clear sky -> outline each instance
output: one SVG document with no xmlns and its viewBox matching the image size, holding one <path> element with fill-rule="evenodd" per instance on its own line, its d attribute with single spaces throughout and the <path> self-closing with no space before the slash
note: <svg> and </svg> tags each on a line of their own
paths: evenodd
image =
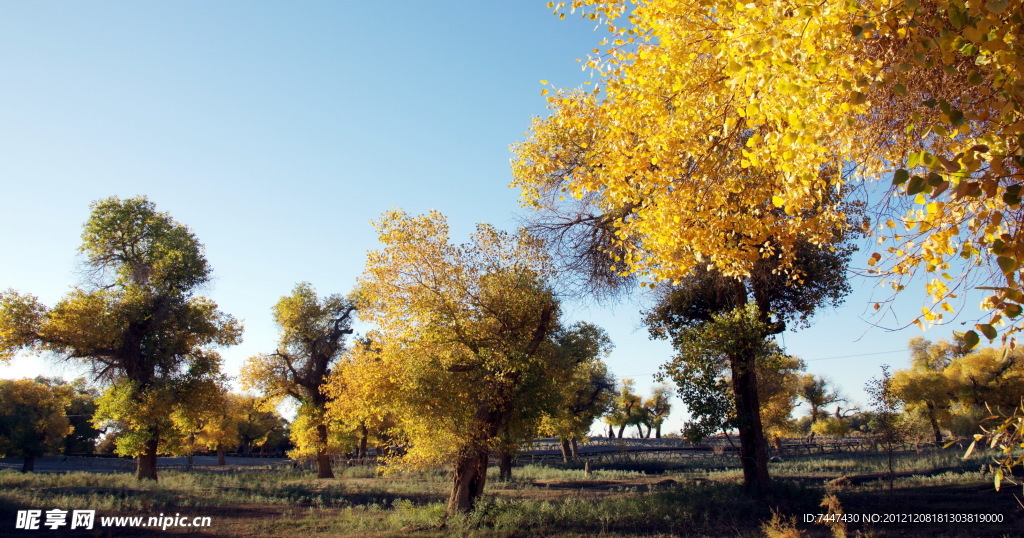
<svg viewBox="0 0 1024 538">
<path fill-rule="evenodd" d="M 434 208 L 448 215 L 456 240 L 464 240 L 476 221 L 513 229 L 522 213 L 510 184 L 509 145 L 523 139 L 532 116 L 546 114 L 540 79 L 560 87 L 575 87 L 590 79 L 577 62 L 605 36 L 590 21 L 552 16 L 544 0 L 494 2 L 394 0 L 389 2 L 49 2 L 3 2 L 0 11 L 0 285 L 35 294 L 50 306 L 80 280 L 76 250 L 90 202 L 104 197 L 145 195 L 180 222 L 189 225 L 204 244 L 216 278 L 207 291 L 225 311 L 245 321 L 244 344 L 223 351 L 226 373 L 236 376 L 246 356 L 272 351 L 277 339 L 269 308 L 297 282 L 310 281 L 321 294 L 349 292 L 377 238 L 368 222 L 393 206 L 418 214 Z M 808 360 L 809 371 L 831 377 L 849 396 L 863 401 L 862 385 L 884 364 L 907 366 L 906 341 L 922 333 L 916 328 L 895 332 L 869 328 L 871 281 L 853 281 L 858 290 L 841 309 L 820 314 L 813 328 L 783 335 L 787 350 Z M 641 392 L 649 390 L 652 375 L 671 353 L 668 344 L 648 341 L 638 313 L 642 297 L 611 307 L 567 305 L 567 318 L 592 321 L 607 328 L 617 346 L 608 364 L 618 377 L 634 377 Z M 60 374 L 74 377 L 75 371 L 38 357 L 23 357 L 0 369 L 1 378 Z M 889 328 L 907 322 L 922 304 L 920 294 L 901 299 L 902 318 L 880 320 Z M 939 327 L 924 336 L 947 339 L 952 329 Z M 678 428 L 683 416 L 676 412 L 669 429 Z"/>
</svg>

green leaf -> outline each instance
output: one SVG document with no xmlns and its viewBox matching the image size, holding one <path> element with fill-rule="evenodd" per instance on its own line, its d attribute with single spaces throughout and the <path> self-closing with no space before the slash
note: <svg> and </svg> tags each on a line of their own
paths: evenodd
<svg viewBox="0 0 1024 538">
<path fill-rule="evenodd" d="M 899 185 L 906 182 L 909 178 L 909 172 L 905 169 L 898 169 L 894 174 L 892 183 L 894 186 Z"/>
<path fill-rule="evenodd" d="M 994 340 L 997 336 L 997 332 L 995 328 L 990 324 L 976 324 L 975 326 L 978 330 L 982 332 L 984 336 L 990 340 Z"/>
<path fill-rule="evenodd" d="M 1007 187 L 1005 192 L 1002 197 L 1004 202 L 1008 205 L 1017 205 L 1021 203 L 1021 194 L 1022 186 L 1018 184 Z"/>
<path fill-rule="evenodd" d="M 984 81 L 984 77 L 977 71 L 971 71 L 968 76 L 968 82 L 975 86 L 981 85 Z"/>
<path fill-rule="evenodd" d="M 970 330 L 963 334 L 963 340 L 966 350 L 970 350 L 977 346 L 980 341 L 978 334 L 974 330 Z M 973 450 L 974 444 L 973 442 L 965 457 L 969 455 L 971 450 Z"/>
<path fill-rule="evenodd" d="M 1018 266 L 1016 259 L 1011 257 L 1005 256 L 998 256 L 996 261 L 998 265 L 1002 271 L 1004 275 L 1008 275 L 1013 274 L 1017 270 Z"/>
<path fill-rule="evenodd" d="M 851 29 L 851 33 L 856 39 L 856 37 L 860 37 L 863 31 L 863 27 L 859 25 L 853 25 Z"/>
<path fill-rule="evenodd" d="M 959 110 L 952 110 L 949 115 L 950 121 L 951 124 L 958 127 L 965 123 L 965 118 L 964 113 Z"/>
<path fill-rule="evenodd" d="M 912 196 L 917 194 L 923 192 L 926 186 L 926 183 L 924 178 L 915 174 L 910 180 L 907 189 L 907 195 Z"/>
<path fill-rule="evenodd" d="M 931 153 L 926 151 L 921 151 L 921 160 L 925 166 L 931 168 L 935 168 L 940 164 L 938 160 Z M 934 127 L 942 127 L 937 125 Z"/>
<path fill-rule="evenodd" d="M 933 108 L 937 105 L 937 100 L 933 98 L 921 102 L 921 104 L 929 108 Z"/>
<path fill-rule="evenodd" d="M 912 168 L 920 164 L 924 152 L 920 152 L 916 153 L 909 154 L 907 165 L 908 168 Z"/>
</svg>

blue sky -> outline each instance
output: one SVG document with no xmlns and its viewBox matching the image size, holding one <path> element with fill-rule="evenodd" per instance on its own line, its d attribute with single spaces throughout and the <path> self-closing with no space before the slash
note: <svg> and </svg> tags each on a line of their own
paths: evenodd
<svg viewBox="0 0 1024 538">
<path fill-rule="evenodd" d="M 511 229 L 522 212 L 510 184 L 509 145 L 523 139 L 532 116 L 546 114 L 540 79 L 561 87 L 575 87 L 590 79 L 577 62 L 605 36 L 590 21 L 552 16 L 544 0 L 507 2 L 393 2 L 7 2 L 0 5 L 0 225 L 0 286 L 38 295 L 46 304 L 53 304 L 79 279 L 76 250 L 90 202 L 103 197 L 144 195 L 194 231 L 205 245 L 216 276 L 208 292 L 224 310 L 245 321 L 245 343 L 224 351 L 227 373 L 236 375 L 246 356 L 273 350 L 276 336 L 269 308 L 298 281 L 309 281 L 323 294 L 350 291 L 376 238 L 368 222 L 393 206 L 416 214 L 435 208 L 448 215 L 456 239 L 464 240 L 474 223 L 484 221 Z M 907 339 L 921 334 L 917 328 L 894 332 L 871 328 L 866 321 L 872 282 L 853 281 L 858 290 L 842 309 L 820 314 L 813 329 L 783 335 L 787 350 L 808 360 L 809 371 L 831 377 L 852 397 L 863 399 L 861 389 L 882 363 L 905 367 Z M 651 376 L 671 353 L 666 343 L 648 341 L 638 313 L 642 297 L 609 308 L 567 304 L 568 318 L 592 321 L 607 328 L 617 346 L 608 364 L 619 377 L 636 377 L 638 388 L 648 391 Z M 0 378 L 76 372 L 38 357 L 25 357 L 0 368 Z M 901 299 L 901 311 L 914 313 L 922 304 L 919 294 Z M 889 328 L 910 321 L 911 314 L 881 321 Z M 924 336 L 947 339 L 951 329 L 938 327 Z M 677 428 L 683 417 L 677 413 L 670 424 Z"/>
</svg>

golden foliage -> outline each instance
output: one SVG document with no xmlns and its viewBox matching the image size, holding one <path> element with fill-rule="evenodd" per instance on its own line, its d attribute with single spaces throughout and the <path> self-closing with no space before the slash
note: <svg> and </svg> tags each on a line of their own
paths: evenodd
<svg viewBox="0 0 1024 538">
<path fill-rule="evenodd" d="M 451 245 L 446 220 L 438 211 L 415 217 L 394 209 L 374 223 L 384 248 L 368 253 L 367 266 L 356 293 L 361 318 L 375 326 L 364 345 L 352 349 L 328 392 L 335 395 L 335 412 L 345 416 L 382 419 L 385 412 L 392 416 L 408 446 L 401 463 L 418 468 L 453 461 L 454 456 L 491 447 L 501 435 L 529 431 L 538 421 L 548 398 L 557 392 L 546 388 L 569 374 L 556 368 L 559 362 L 548 335 L 558 326 L 558 303 L 545 281 L 551 272 L 546 258 L 535 240 L 524 234 L 506 234 L 486 225 L 479 225 L 467 244 Z"/>
<path fill-rule="evenodd" d="M 929 275 L 928 291 L 938 304 L 919 318 L 921 325 L 940 320 L 963 275 L 979 263 L 997 276 L 984 306 L 993 317 L 975 328 L 991 339 L 998 324 L 1021 314 L 1024 237 L 1019 233 L 1024 131 L 1024 38 L 1023 0 L 973 1 L 828 0 L 818 3 L 639 0 L 631 12 L 625 0 L 574 0 L 568 7 L 607 24 L 611 35 L 585 64 L 601 77 L 599 90 L 558 92 L 547 97 L 551 116 L 534 121 L 528 140 L 514 147 L 513 180 L 529 205 L 550 205 L 562 196 L 589 199 L 608 215 L 625 214 L 615 222 L 622 255 L 615 269 L 659 281 L 679 279 L 701 265 L 744 277 L 760 257 L 780 256 L 785 270 L 798 239 L 826 245 L 847 220 L 842 206 L 829 199 L 843 184 L 893 177 L 895 191 L 910 208 L 874 229 L 882 248 L 870 262 L 899 291 L 904 278 L 917 272 Z M 551 5 L 564 16 L 565 2 Z"/>
</svg>

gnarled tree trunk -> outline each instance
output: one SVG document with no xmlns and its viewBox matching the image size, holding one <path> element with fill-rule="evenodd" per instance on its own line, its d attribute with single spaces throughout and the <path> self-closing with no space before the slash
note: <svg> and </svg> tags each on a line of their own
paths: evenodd
<svg viewBox="0 0 1024 538">
<path fill-rule="evenodd" d="M 142 454 L 138 455 L 136 469 L 136 480 L 142 480 L 147 479 L 157 481 L 157 453 L 159 438 L 159 428 L 155 426 L 149 428 L 149 433 L 150 437 L 144 444 L 144 450 Z"/>
<path fill-rule="evenodd" d="M 368 457 L 368 429 L 365 423 L 360 425 L 360 439 L 359 444 L 357 450 L 357 458 L 364 459 Z"/>
<path fill-rule="evenodd" d="M 571 447 L 568 439 L 563 437 L 564 438 L 560 438 L 560 445 L 563 463 L 568 463 L 570 458 L 571 452 Z"/>
<path fill-rule="evenodd" d="M 569 440 L 570 443 L 571 455 L 573 458 L 577 458 L 579 456 L 577 440 L 576 436 L 572 436 Z"/>
<path fill-rule="evenodd" d="M 486 471 L 489 453 L 487 449 L 471 448 L 458 455 L 455 465 L 454 481 L 447 507 L 447 514 L 463 513 L 471 511 L 474 506 L 475 501 L 484 490 L 486 482 Z"/>
<path fill-rule="evenodd" d="M 23 465 L 20 472 L 25 473 L 34 472 L 34 465 L 36 457 L 35 455 L 25 455 L 23 459 Z"/>
<path fill-rule="evenodd" d="M 928 414 L 929 421 L 933 432 L 936 446 L 942 446 L 943 443 L 941 431 L 937 422 L 935 406 L 932 402 L 927 402 Z"/>
<path fill-rule="evenodd" d="M 498 454 L 499 464 L 499 480 L 504 481 L 510 481 L 512 477 L 513 459 L 512 453 L 509 450 L 501 449 Z"/>
<path fill-rule="evenodd" d="M 218 464 L 220 466 L 226 465 L 226 450 L 222 445 L 218 444 L 216 452 L 217 452 Z"/>
<path fill-rule="evenodd" d="M 753 493 L 761 493 L 767 488 L 770 478 L 768 471 L 768 447 L 763 431 L 760 412 L 755 365 L 755 356 L 751 353 L 743 353 L 742 356 L 730 356 L 730 364 L 732 371 L 732 382 L 737 413 L 737 429 L 739 430 L 741 463 L 744 475 L 744 486 L 747 491 Z"/>
<path fill-rule="evenodd" d="M 320 423 L 317 427 L 318 439 L 321 447 L 318 452 L 316 458 L 318 478 L 325 479 L 331 479 L 335 478 L 331 465 L 330 456 L 327 450 L 328 440 L 328 431 L 326 425 Z"/>
</svg>

